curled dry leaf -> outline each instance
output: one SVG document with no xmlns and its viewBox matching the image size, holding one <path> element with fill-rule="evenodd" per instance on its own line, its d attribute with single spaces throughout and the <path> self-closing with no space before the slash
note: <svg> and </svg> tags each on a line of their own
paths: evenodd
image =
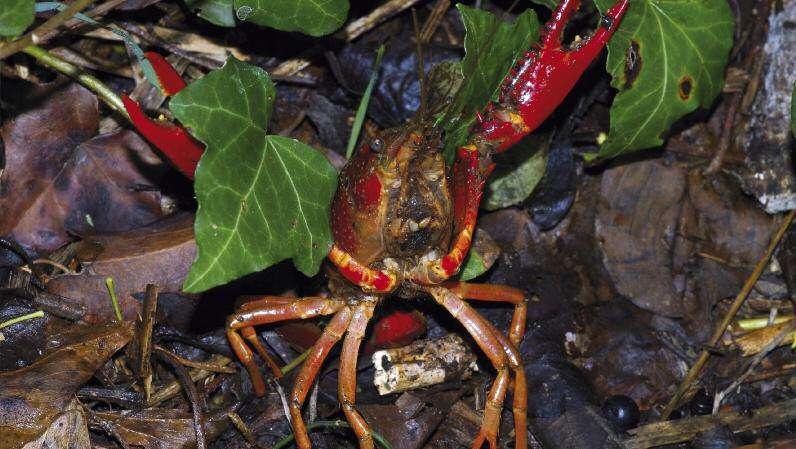
<svg viewBox="0 0 796 449">
<path fill-rule="evenodd" d="M 85 321 L 100 322 L 113 318 L 114 313 L 105 283 L 105 277 L 114 278 L 120 308 L 125 319 L 135 319 L 142 305 L 132 297 L 134 293 L 145 292 L 147 283 L 158 285 L 162 292 L 178 292 L 195 257 L 196 249 L 193 233 L 193 215 L 183 214 L 167 218 L 148 226 L 124 233 L 92 236 L 80 244 L 86 253 L 81 257 L 80 249 L 77 253 L 84 268 L 79 275 L 64 275 L 51 280 L 47 287 L 50 292 L 81 301 L 86 307 Z M 88 251 L 94 247 L 99 253 Z"/>
<path fill-rule="evenodd" d="M 67 411 L 57 416 L 55 420 L 51 423 L 47 430 L 35 440 L 25 444 L 22 449 L 90 449 L 91 445 L 89 433 L 86 420 L 78 402 L 74 400 Z"/>
<path fill-rule="evenodd" d="M 88 381 L 102 364 L 129 341 L 132 335 L 132 326 L 130 322 L 121 324 L 86 326 L 75 326 L 62 336 L 52 337 L 65 343 L 28 367 L 0 374 L 0 447 L 11 449 L 19 448 L 36 437 L 47 428 L 56 416 L 65 410 L 79 388 Z"/>
</svg>

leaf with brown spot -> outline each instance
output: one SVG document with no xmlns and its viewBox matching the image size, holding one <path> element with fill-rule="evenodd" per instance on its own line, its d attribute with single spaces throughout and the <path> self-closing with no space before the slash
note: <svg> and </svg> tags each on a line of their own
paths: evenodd
<svg viewBox="0 0 796 449">
<path fill-rule="evenodd" d="M 128 323 L 91 326 L 75 325 L 65 335 L 51 336 L 52 340 L 63 342 L 61 346 L 29 366 L 15 371 L 0 373 L 0 447 L 10 449 L 20 448 L 27 442 L 35 438 L 49 426 L 56 416 L 65 410 L 79 388 L 89 380 L 94 374 L 114 353 L 125 345 L 132 336 L 132 323 Z"/>
<path fill-rule="evenodd" d="M 609 136 L 597 154 L 588 154 L 587 159 L 610 158 L 648 148 L 660 146 L 667 131 L 677 120 L 700 107 L 709 108 L 723 87 L 725 68 L 733 42 L 733 15 L 726 0 L 633 0 L 607 47 L 609 53 L 606 67 L 613 78 L 612 85 L 619 90 L 611 107 Z M 615 0 L 595 0 L 600 9 L 613 5 Z M 690 80 L 685 85 L 681 82 L 685 76 Z"/>
</svg>

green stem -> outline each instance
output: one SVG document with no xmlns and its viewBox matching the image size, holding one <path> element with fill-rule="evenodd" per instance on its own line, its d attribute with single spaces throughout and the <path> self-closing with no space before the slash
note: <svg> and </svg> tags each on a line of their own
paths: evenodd
<svg viewBox="0 0 796 449">
<path fill-rule="evenodd" d="M 0 323 L 0 329 L 16 324 L 20 322 L 25 321 L 30 319 L 44 317 L 44 312 L 40 310 L 35 312 L 34 312 L 8 320 L 4 322 Z"/>
<path fill-rule="evenodd" d="M 383 54 L 385 49 L 384 45 L 382 45 L 378 48 L 373 67 L 373 71 L 368 84 L 362 98 L 355 117 L 346 152 L 346 159 L 350 159 L 360 134 L 361 129 L 377 77 Z"/>
<path fill-rule="evenodd" d="M 105 278 L 105 283 L 112 301 L 112 304 L 117 318 L 120 323 L 123 319 L 120 308 L 118 302 L 117 296 L 115 291 L 115 287 L 113 278 L 109 277 Z"/>
<path fill-rule="evenodd" d="M 98 79 L 82 71 L 77 67 L 57 57 L 41 47 L 32 45 L 24 48 L 23 52 L 35 58 L 37 61 L 45 66 L 71 77 L 90 90 L 96 93 L 110 108 L 119 113 L 129 120 L 129 117 L 119 96 L 111 89 Z"/>
<path fill-rule="evenodd" d="M 284 375 L 288 373 L 293 369 L 304 361 L 310 354 L 312 347 L 292 360 L 287 364 L 280 369 L 281 373 Z"/>
<path fill-rule="evenodd" d="M 306 426 L 307 431 L 310 431 L 316 428 L 322 427 L 331 428 L 350 428 L 350 426 L 347 422 L 340 420 L 335 420 L 333 421 L 316 421 L 311 423 Z M 376 442 L 386 449 L 393 449 L 392 445 L 381 435 L 371 430 L 371 435 Z M 294 440 L 294 435 L 291 433 L 280 440 L 274 445 L 272 449 L 283 449 Z"/>
</svg>

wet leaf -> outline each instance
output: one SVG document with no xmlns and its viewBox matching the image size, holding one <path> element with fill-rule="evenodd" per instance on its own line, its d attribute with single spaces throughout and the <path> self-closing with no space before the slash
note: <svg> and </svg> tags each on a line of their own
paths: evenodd
<svg viewBox="0 0 796 449">
<path fill-rule="evenodd" d="M 264 268 L 291 257 L 297 268 L 306 275 L 315 275 L 332 242 L 329 221 L 329 207 L 336 185 L 336 172 L 323 155 L 314 149 L 293 139 L 267 134 L 266 130 L 271 114 L 275 92 L 273 84 L 267 74 L 257 67 L 230 58 L 224 66 L 185 88 L 172 99 L 170 106 L 176 117 L 208 146 L 197 169 L 195 187 L 199 205 L 195 225 L 198 253 L 184 286 L 186 292 L 199 292 Z"/>
<path fill-rule="evenodd" d="M 237 16 L 240 20 L 252 22 L 259 25 L 267 26 L 284 31 L 296 31 L 315 36 L 321 36 L 331 33 L 340 27 L 347 17 L 349 6 L 349 0 L 235 0 L 235 9 Z"/>
<path fill-rule="evenodd" d="M 87 236 L 78 248 L 78 259 L 84 267 L 79 275 L 61 275 L 48 283 L 48 291 L 80 301 L 86 308 L 85 321 L 90 322 L 100 322 L 113 319 L 114 313 L 105 282 L 106 277 L 113 277 L 121 311 L 126 319 L 134 319 L 140 311 L 140 302 L 133 298 L 134 293 L 144 292 L 147 284 L 157 284 L 163 292 L 179 292 L 196 252 L 192 226 L 193 216 L 189 214 L 181 214 L 126 233 Z"/>
<path fill-rule="evenodd" d="M 35 440 L 26 444 L 22 449 L 90 449 L 91 445 L 87 423 L 79 404 L 74 400 L 72 409 L 58 415 L 45 432 Z"/>
<path fill-rule="evenodd" d="M 446 133 L 445 151 L 450 159 L 455 148 L 463 144 L 475 119 L 475 113 L 485 107 L 488 101 L 496 99 L 501 82 L 511 66 L 538 38 L 539 24 L 535 12 L 527 10 L 518 17 L 513 24 L 506 23 L 491 13 L 458 4 L 466 32 L 464 44 L 465 56 L 461 63 L 461 70 L 464 80 L 452 103 L 440 120 L 444 125 Z"/>
<path fill-rule="evenodd" d="M 39 107 L 20 114 L 3 127 L 2 135 L 9 157 L 7 166 L 0 183 L 0 216 L 0 235 L 10 236 L 26 247 L 37 253 L 49 252 L 72 240 L 75 235 L 123 231 L 145 225 L 162 217 L 161 196 L 157 190 L 149 187 L 159 184 L 166 171 L 162 162 L 142 139 L 132 132 L 125 131 L 88 138 L 95 133 L 98 121 L 96 97 L 82 87 L 72 85 L 58 91 Z"/>
<path fill-rule="evenodd" d="M 34 0 L 4 0 L 2 9 L 0 7 L 0 36 L 15 36 L 21 34 L 29 26 L 33 23 L 34 17 Z"/>
<path fill-rule="evenodd" d="M 132 335 L 132 322 L 122 324 L 83 326 L 75 326 L 65 335 L 51 336 L 52 340 L 64 342 L 62 346 L 27 367 L 12 372 L 0 373 L 0 447 L 12 449 L 21 447 L 34 438 L 47 428 L 56 416 L 65 410 L 79 388 L 91 378 L 99 367 L 118 350 L 125 345 Z"/>
<path fill-rule="evenodd" d="M 532 137 L 523 140 L 505 153 L 508 163 L 498 167 L 492 175 L 485 190 L 485 196 L 482 204 L 483 208 L 490 211 L 516 205 L 525 200 L 533 191 L 545 172 L 547 160 L 547 152 L 543 150 L 542 142 Z"/>
<path fill-rule="evenodd" d="M 190 9 L 196 12 L 198 16 L 206 20 L 215 25 L 227 27 L 234 27 L 236 22 L 233 10 L 233 0 L 187 0 L 185 3 Z"/>
<path fill-rule="evenodd" d="M 144 447 L 154 449 L 167 449 L 196 448 L 196 437 L 194 427 L 194 422 L 191 415 L 181 410 L 146 409 L 138 411 L 122 411 L 98 412 L 93 414 L 92 421 L 107 429 L 112 429 L 119 438 L 130 447 Z M 226 420 L 219 420 L 214 423 L 205 425 L 206 429 L 210 426 L 208 438 L 218 434 L 219 423 Z"/>
<path fill-rule="evenodd" d="M 708 108 L 720 92 L 724 83 L 724 70 L 733 40 L 733 17 L 726 0 L 687 0 L 681 1 L 639 0 L 633 2 L 608 45 L 607 69 L 613 78 L 612 85 L 619 90 L 611 109 L 609 137 L 597 154 L 586 155 L 589 159 L 613 157 L 662 144 L 664 134 L 676 120 L 700 107 Z M 613 4 L 614 0 L 596 0 L 597 5 L 603 9 Z"/>
</svg>

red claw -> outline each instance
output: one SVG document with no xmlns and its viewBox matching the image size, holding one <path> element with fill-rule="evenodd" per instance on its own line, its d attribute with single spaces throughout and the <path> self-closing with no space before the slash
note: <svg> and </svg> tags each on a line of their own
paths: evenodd
<svg viewBox="0 0 796 449">
<path fill-rule="evenodd" d="M 159 123 L 151 119 L 141 110 L 140 106 L 126 95 L 122 95 L 122 100 L 132 122 L 140 133 L 163 153 L 177 169 L 187 177 L 193 181 L 197 164 L 204 151 L 203 145 L 191 136 L 185 128 L 177 125 L 166 123 Z"/>
<path fill-rule="evenodd" d="M 482 128 L 482 135 L 486 140 L 497 143 L 495 151 L 503 151 L 534 130 L 547 118 L 564 99 L 584 72 L 601 51 L 612 35 L 629 5 L 629 0 L 621 0 L 610 9 L 601 22 L 601 25 L 592 37 L 581 43 L 573 50 L 569 51 L 561 47 L 561 39 L 563 31 L 568 21 L 580 5 L 580 0 L 563 0 L 547 25 L 542 40 L 542 46 L 538 53 L 529 52 L 516 66 L 516 70 L 504 85 L 505 95 L 502 114 L 494 114 L 485 121 Z"/>
<path fill-rule="evenodd" d="M 186 87 L 186 83 L 181 77 L 170 63 L 158 53 L 150 52 L 144 54 L 152 65 L 159 82 L 162 92 L 167 96 L 172 96 Z"/>
<path fill-rule="evenodd" d="M 122 100 L 132 122 L 138 131 L 164 154 L 175 167 L 189 179 L 193 180 L 197 164 L 204 151 L 203 145 L 191 136 L 186 129 L 181 126 L 168 123 L 160 123 L 151 119 L 143 112 L 138 104 L 127 96 L 123 95 Z M 185 88 L 186 84 L 171 64 L 159 54 L 148 51 L 145 55 L 152 65 L 163 93 L 167 96 L 172 96 Z"/>
</svg>

